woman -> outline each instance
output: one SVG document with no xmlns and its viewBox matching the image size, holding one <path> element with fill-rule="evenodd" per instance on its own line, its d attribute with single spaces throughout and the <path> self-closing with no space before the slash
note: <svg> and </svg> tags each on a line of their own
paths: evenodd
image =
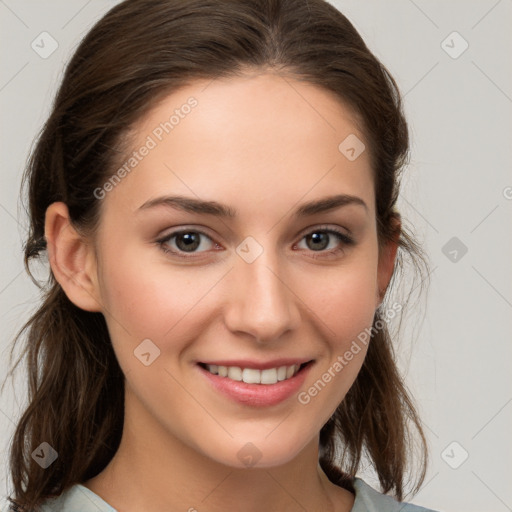
<svg viewBox="0 0 512 512">
<path fill-rule="evenodd" d="M 26 245 L 25 262 L 46 250 L 52 271 L 41 307 L 25 326 L 30 373 L 30 402 L 17 427 L 11 450 L 11 475 L 14 483 L 13 510 L 141 510 L 404 511 L 427 510 L 401 503 L 413 443 L 408 427 L 414 426 L 425 456 L 416 480 L 418 490 L 425 473 L 426 449 L 420 422 L 394 362 L 388 323 L 402 311 L 402 303 L 390 301 L 387 291 L 405 255 L 422 265 L 421 251 L 403 227 L 396 207 L 400 173 L 408 154 L 408 133 L 396 84 L 345 17 L 327 2 L 279 0 L 126 0 L 109 11 L 84 38 L 68 66 L 53 107 L 27 169 L 31 231 Z M 366 454 L 373 465 L 385 496 L 355 476 Z"/>
</svg>

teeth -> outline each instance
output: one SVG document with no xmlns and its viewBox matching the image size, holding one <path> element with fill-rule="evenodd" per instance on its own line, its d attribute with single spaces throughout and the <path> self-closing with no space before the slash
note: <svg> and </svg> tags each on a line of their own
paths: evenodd
<svg viewBox="0 0 512 512">
<path fill-rule="evenodd" d="M 266 369 L 262 371 L 261 372 L 261 383 L 264 384 L 274 384 L 278 382 L 277 377 L 277 370 L 278 369 L 275 368 L 271 369 Z"/>
<path fill-rule="evenodd" d="M 231 367 L 216 365 L 206 365 L 207 370 L 211 373 L 223 377 L 227 377 L 236 381 L 242 381 L 249 384 L 261 384 L 268 385 L 283 381 L 292 377 L 298 372 L 300 366 L 298 365 L 284 366 L 262 370 L 249 368 Z"/>
<path fill-rule="evenodd" d="M 286 379 L 290 378 L 295 373 L 297 368 L 296 365 L 292 365 L 292 366 L 287 367 L 286 372 Z"/>
<path fill-rule="evenodd" d="M 242 369 L 238 367 L 228 367 L 228 373 L 227 375 L 230 379 L 238 381 L 242 381 Z"/>
<path fill-rule="evenodd" d="M 260 384 L 261 380 L 261 371 L 254 369 L 244 368 L 242 374 L 242 379 L 245 383 L 254 384 Z"/>
</svg>

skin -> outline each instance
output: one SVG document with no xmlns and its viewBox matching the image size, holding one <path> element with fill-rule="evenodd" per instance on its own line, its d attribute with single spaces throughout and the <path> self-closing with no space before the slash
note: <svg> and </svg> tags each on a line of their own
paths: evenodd
<svg viewBox="0 0 512 512">
<path fill-rule="evenodd" d="M 102 201 L 101 223 L 95 236 L 86 238 L 72 227 L 65 204 L 56 202 L 47 209 L 45 229 L 52 271 L 70 299 L 84 310 L 104 313 L 115 352 L 126 378 L 124 430 L 120 448 L 106 469 L 84 484 L 122 512 L 149 510 L 246 511 L 350 510 L 355 496 L 330 482 L 317 464 L 319 430 L 340 403 L 359 372 L 366 350 L 361 350 L 340 373 L 305 406 L 295 396 L 270 407 L 244 406 L 220 394 L 198 372 L 197 361 L 244 358 L 260 361 L 292 356 L 315 360 L 301 390 L 308 390 L 372 321 L 391 276 L 397 248 L 396 243 L 378 246 L 375 212 L 375 193 L 368 149 L 351 162 L 337 148 L 350 133 L 364 139 L 350 110 L 328 91 L 269 71 L 208 82 L 199 80 L 168 96 L 137 124 L 132 147 L 138 149 L 154 129 L 193 95 L 199 103 Z M 236 219 L 223 219 L 161 206 L 139 211 L 144 202 L 167 193 L 220 202 L 239 211 Z M 292 214 L 300 204 L 336 194 L 348 194 L 361 198 L 367 207 L 352 204 L 306 218 L 297 218 Z M 181 228 L 206 232 L 194 254 L 181 251 L 182 257 L 166 254 L 156 240 Z M 305 236 L 322 228 L 334 227 L 356 240 L 350 246 L 329 235 L 327 248 L 318 250 Z M 235 250 L 250 235 L 264 248 L 261 256 L 248 264 Z M 161 354 L 147 367 L 133 353 L 144 339 L 151 339 Z M 248 441 L 258 448 L 262 458 L 250 469 L 236 455 Z M 176 237 L 167 242 L 168 249 L 179 251 Z"/>
</svg>

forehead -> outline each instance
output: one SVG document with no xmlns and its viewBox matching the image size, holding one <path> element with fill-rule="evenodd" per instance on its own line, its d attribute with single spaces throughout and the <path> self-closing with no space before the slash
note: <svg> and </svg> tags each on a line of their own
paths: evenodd
<svg viewBox="0 0 512 512">
<path fill-rule="evenodd" d="M 179 193 L 236 204 L 239 211 L 252 209 L 254 213 L 271 202 L 291 204 L 330 194 L 343 193 L 361 196 L 373 208 L 373 182 L 368 151 L 364 150 L 356 159 L 347 158 L 345 140 L 357 145 L 358 154 L 365 143 L 356 115 L 331 92 L 312 84 L 272 73 L 262 73 L 226 79 L 198 80 L 166 96 L 145 116 L 135 124 L 129 152 L 124 163 L 123 179 L 108 196 L 108 203 L 119 199 L 133 211 L 148 199 L 167 193 Z"/>
</svg>

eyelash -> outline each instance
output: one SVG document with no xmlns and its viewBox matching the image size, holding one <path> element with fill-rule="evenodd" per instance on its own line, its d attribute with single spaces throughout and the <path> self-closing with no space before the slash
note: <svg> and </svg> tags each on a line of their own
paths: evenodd
<svg viewBox="0 0 512 512">
<path fill-rule="evenodd" d="M 183 229 L 171 233 L 155 241 L 164 253 L 186 259 L 195 258 L 191 252 L 189 256 L 183 256 L 188 253 L 181 251 L 182 252 L 170 250 L 166 244 L 175 237 L 182 234 L 193 233 L 200 234 L 213 241 L 209 235 L 199 229 Z M 301 241 L 308 236 L 317 233 L 321 233 L 334 235 L 338 240 L 340 242 L 346 246 L 350 246 L 355 245 L 355 241 L 343 232 L 331 227 L 330 228 L 320 227 L 306 233 L 301 237 Z M 338 247 L 338 248 L 325 251 L 309 251 L 320 255 L 312 255 L 311 257 L 315 259 L 332 256 L 334 256 L 340 252 L 343 252 L 343 247 Z"/>
</svg>

